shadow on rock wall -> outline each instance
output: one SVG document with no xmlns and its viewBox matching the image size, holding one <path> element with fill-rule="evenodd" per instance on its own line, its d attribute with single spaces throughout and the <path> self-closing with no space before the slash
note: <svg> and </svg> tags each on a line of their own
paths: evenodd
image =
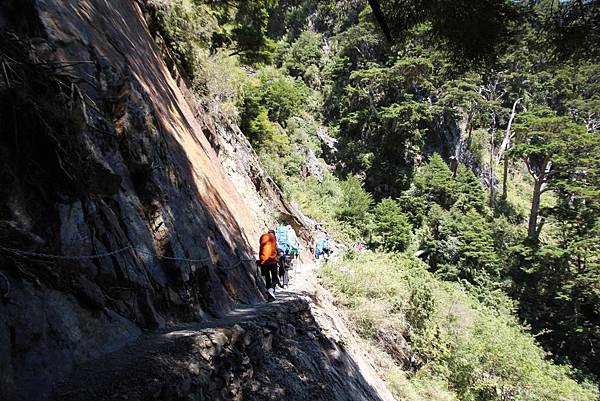
<svg viewBox="0 0 600 401">
<path fill-rule="evenodd" d="M 4 161 L 1 173 L 0 232 L 1 248 L 0 271 L 11 287 L 0 303 L 0 399 L 46 399 L 55 380 L 69 372 L 73 366 L 124 346 L 146 329 L 155 329 L 175 322 L 199 320 L 225 314 L 233 303 L 253 303 L 263 300 L 255 278 L 253 249 L 250 243 L 257 236 L 257 224 L 233 186 L 157 51 L 137 3 L 125 0 L 64 2 L 56 1 L 22 2 L 13 0 L 0 5 L 2 82 L 0 86 L 1 122 L 0 153 Z M 127 247 L 132 247 L 102 258 L 65 260 L 27 256 L 5 248 L 33 251 L 56 255 L 88 255 L 108 253 Z"/>
</svg>

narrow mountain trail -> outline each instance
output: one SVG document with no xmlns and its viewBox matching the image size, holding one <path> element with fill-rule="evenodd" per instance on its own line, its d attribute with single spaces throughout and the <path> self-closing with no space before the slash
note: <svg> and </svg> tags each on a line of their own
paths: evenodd
<svg viewBox="0 0 600 401">
<path fill-rule="evenodd" d="M 345 350 L 357 365 L 364 378 L 375 391 L 378 397 L 383 401 L 394 401 L 395 399 L 375 367 L 375 363 L 363 346 L 363 341 L 348 326 L 345 314 L 335 306 L 332 294 L 318 283 L 317 274 L 318 266 L 314 259 L 310 258 L 299 265 L 292 274 L 289 292 L 308 301 L 315 319 L 325 335 L 338 343 L 343 343 Z"/>
<path fill-rule="evenodd" d="M 394 400 L 353 333 L 347 328 L 343 318 L 333 304 L 329 293 L 317 283 L 315 262 L 309 261 L 297 266 L 291 275 L 290 286 L 277 292 L 277 298 L 274 302 L 251 305 L 238 305 L 221 318 L 200 323 L 173 327 L 145 334 L 126 347 L 79 366 L 69 377 L 56 385 L 53 396 L 57 400 L 189 400 L 214 400 L 218 399 L 251 400 Z"/>
</svg>

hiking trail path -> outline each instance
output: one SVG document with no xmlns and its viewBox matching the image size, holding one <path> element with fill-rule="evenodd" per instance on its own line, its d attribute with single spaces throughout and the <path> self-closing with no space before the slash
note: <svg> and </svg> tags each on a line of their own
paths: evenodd
<svg viewBox="0 0 600 401">
<path fill-rule="evenodd" d="M 344 315 L 336 307 L 329 291 L 319 285 L 316 274 L 317 266 L 312 258 L 296 265 L 290 275 L 290 285 L 285 289 L 277 289 L 275 301 L 249 305 L 238 305 L 222 318 L 162 329 L 144 334 L 127 346 L 77 367 L 69 377 L 59 382 L 55 387 L 52 398 L 56 400 L 207 400 L 218 399 L 253 400 L 391 401 L 395 400 L 378 373 L 373 362 L 357 337 L 346 325 Z M 334 383 L 327 386 L 322 383 Z"/>
<path fill-rule="evenodd" d="M 311 258 L 307 261 L 302 261 L 292 274 L 290 286 L 288 292 L 293 295 L 306 298 L 311 306 L 314 317 L 325 334 L 337 342 L 343 342 L 347 353 L 354 360 L 363 376 L 382 401 L 395 401 L 395 398 L 385 384 L 380 373 L 375 369 L 376 363 L 365 349 L 362 341 L 356 333 L 349 329 L 345 314 L 335 306 L 332 294 L 318 283 L 317 274 L 318 262 Z"/>
</svg>

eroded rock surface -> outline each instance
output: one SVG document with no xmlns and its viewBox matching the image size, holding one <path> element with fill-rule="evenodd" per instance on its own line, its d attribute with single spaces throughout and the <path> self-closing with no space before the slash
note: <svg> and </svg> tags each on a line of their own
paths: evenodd
<svg viewBox="0 0 600 401">
<path fill-rule="evenodd" d="M 9 1 L 0 3 L 0 18 L 3 77 L 0 83 L 2 133 L 0 147 L 3 164 L 0 187 L 0 270 L 9 282 L 10 291 L 0 304 L 0 399 L 46 399 L 55 380 L 69 373 L 75 365 L 133 342 L 143 330 L 151 330 L 179 322 L 200 320 L 226 313 L 233 304 L 262 302 L 263 298 L 255 278 L 254 247 L 263 224 L 241 196 L 204 133 L 204 126 L 168 69 L 148 27 L 143 2 L 125 0 L 39 1 Z M 15 250 L 57 255 L 88 255 L 116 253 L 94 259 L 67 259 L 27 256 Z"/>
<path fill-rule="evenodd" d="M 238 307 L 222 319 L 199 326 L 189 326 L 141 337 L 137 342 L 121 350 L 79 367 L 72 376 L 57 388 L 53 399 L 66 401 L 123 399 L 130 400 L 307 400 L 378 400 L 354 363 L 340 346 L 323 335 L 311 312 L 307 302 L 295 297 L 289 297 L 270 304 Z"/>
</svg>

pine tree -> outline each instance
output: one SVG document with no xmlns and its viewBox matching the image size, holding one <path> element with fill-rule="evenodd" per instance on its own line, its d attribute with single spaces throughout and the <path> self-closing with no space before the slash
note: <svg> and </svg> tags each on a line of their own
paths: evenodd
<svg viewBox="0 0 600 401">
<path fill-rule="evenodd" d="M 453 205 L 456 199 L 456 191 L 457 193 L 456 183 L 452 177 L 452 172 L 439 154 L 436 153 L 430 157 L 429 161 L 418 170 L 414 177 L 413 183 L 417 194 L 423 196 L 429 202 L 433 202 L 447 209 Z"/>
<path fill-rule="evenodd" d="M 462 164 L 460 164 L 457 169 L 456 180 L 458 198 L 457 201 L 456 206 L 465 211 L 473 207 L 477 212 L 482 213 L 486 210 L 486 194 L 479 180 L 472 171 Z"/>
<path fill-rule="evenodd" d="M 574 123 L 568 117 L 559 117 L 549 109 L 539 109 L 522 115 L 519 119 L 519 123 L 514 127 L 517 133 L 516 142 L 511 154 L 523 159 L 533 180 L 533 192 L 528 227 L 528 236 L 530 240 L 537 241 L 544 221 L 538 222 L 541 195 L 548 190 L 561 187 L 570 188 L 575 191 L 584 189 L 584 187 L 577 187 L 578 183 L 582 183 L 590 173 L 585 166 L 593 163 L 598 154 L 597 140 L 587 132 L 585 128 Z M 569 182 L 575 179 L 575 184 Z"/>
<path fill-rule="evenodd" d="M 412 235 L 412 228 L 407 217 L 402 211 L 402 209 L 397 201 L 390 198 L 386 198 L 379 202 L 373 210 L 373 231 L 382 248 L 389 251 L 403 251 L 410 242 Z"/>
</svg>

